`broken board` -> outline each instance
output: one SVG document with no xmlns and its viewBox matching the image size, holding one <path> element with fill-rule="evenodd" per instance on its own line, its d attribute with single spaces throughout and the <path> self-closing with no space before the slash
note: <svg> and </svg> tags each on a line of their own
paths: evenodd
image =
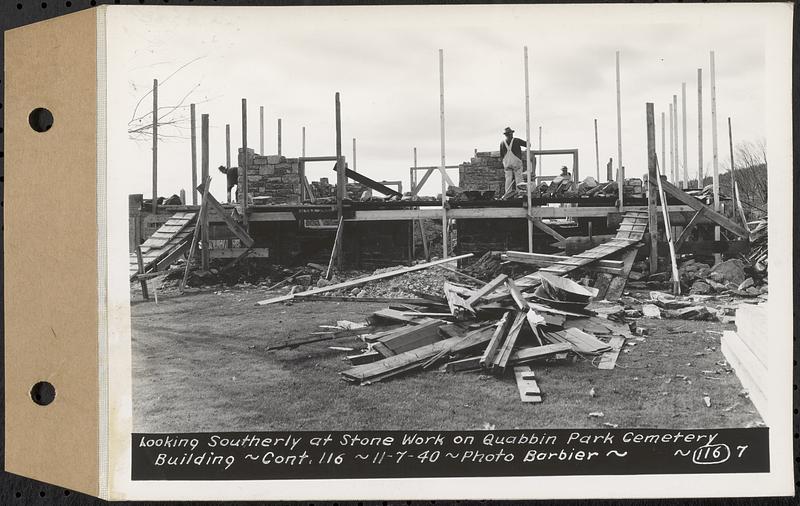
<svg viewBox="0 0 800 506">
<path fill-rule="evenodd" d="M 542 402 L 542 393 L 536 381 L 534 372 L 527 366 L 518 366 L 514 368 L 514 371 L 521 402 L 525 402 L 538 403 Z"/>
</svg>

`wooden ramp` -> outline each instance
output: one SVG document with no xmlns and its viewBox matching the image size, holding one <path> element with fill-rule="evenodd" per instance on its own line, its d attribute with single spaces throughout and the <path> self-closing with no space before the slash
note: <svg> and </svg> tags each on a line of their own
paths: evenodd
<svg viewBox="0 0 800 506">
<path fill-rule="evenodd" d="M 574 256 L 565 256 L 552 265 L 543 268 L 538 272 L 546 272 L 561 276 L 610 256 L 617 254 L 642 240 L 648 225 L 648 211 L 630 211 L 625 214 L 614 239 L 606 243 L 597 246 Z"/>
<path fill-rule="evenodd" d="M 190 245 L 193 229 L 188 226 L 196 221 L 196 213 L 186 212 L 179 212 L 174 215 L 141 245 L 142 254 L 145 272 L 163 269 L 175 261 Z M 137 253 L 131 253 L 129 265 L 130 279 L 134 279 L 138 272 Z"/>
</svg>

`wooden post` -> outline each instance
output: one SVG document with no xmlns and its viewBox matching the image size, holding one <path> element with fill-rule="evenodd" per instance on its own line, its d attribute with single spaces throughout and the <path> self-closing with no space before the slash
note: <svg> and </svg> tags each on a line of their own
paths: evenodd
<svg viewBox="0 0 800 506">
<path fill-rule="evenodd" d="M 538 150 L 541 151 L 542 149 L 542 126 L 538 126 Z M 537 167 L 539 171 L 540 174 L 543 173 L 542 157 L 540 153 L 537 159 Z"/>
<path fill-rule="evenodd" d="M 673 184 L 675 183 L 674 178 L 674 168 L 675 164 L 674 151 L 674 113 L 672 103 L 669 103 L 669 149 L 670 147 L 669 155 L 669 165 L 664 167 L 664 174 L 670 179 Z"/>
<path fill-rule="evenodd" d="M 141 250 L 141 236 L 140 227 L 136 226 L 134 228 L 134 238 L 136 257 L 137 255 L 138 273 L 143 274 L 145 273 L 144 268 L 143 256 Z M 143 297 L 145 300 L 149 300 L 149 297 L 146 280 L 140 277 L 141 288 Z"/>
<path fill-rule="evenodd" d="M 225 130 L 226 136 L 226 169 L 229 169 L 231 166 L 230 140 L 230 124 L 226 124 Z"/>
<path fill-rule="evenodd" d="M 343 201 L 346 196 L 346 187 L 347 179 L 344 159 L 342 155 L 341 130 L 341 116 L 340 93 L 336 91 L 335 98 L 335 134 L 337 166 L 337 188 L 336 192 L 337 202 L 337 217 L 339 221 L 343 220 Z M 340 239 L 335 246 L 336 252 L 337 267 L 341 270 L 343 266 L 343 255 L 341 255 L 343 239 L 343 222 L 340 235 Z"/>
<path fill-rule="evenodd" d="M 441 189 L 442 217 L 443 251 L 443 259 L 448 258 L 448 224 L 446 204 L 446 194 L 445 169 L 446 165 L 445 150 L 445 122 L 444 99 L 444 81 L 443 58 L 443 50 L 439 49 L 438 53 L 439 59 L 440 106 L 440 153 L 441 159 L 440 163 Z"/>
<path fill-rule="evenodd" d="M 158 205 L 158 192 L 157 188 L 158 172 L 157 168 L 158 162 L 157 150 L 158 146 L 158 79 L 153 79 L 153 109 L 152 114 L 153 118 L 152 133 L 153 137 L 152 144 L 152 213 L 157 215 Z"/>
<path fill-rule="evenodd" d="M 278 156 L 282 156 L 282 122 L 281 118 L 278 118 L 277 123 L 277 144 Z"/>
<path fill-rule="evenodd" d="M 682 84 L 682 131 L 683 153 L 683 188 L 689 188 L 688 163 L 687 133 L 686 103 L 686 84 L 684 81 Z"/>
<path fill-rule="evenodd" d="M 679 123 L 677 100 L 677 95 L 673 94 L 673 103 L 674 121 L 673 125 L 674 131 L 674 151 L 673 155 L 674 161 L 674 172 L 673 174 L 674 184 L 680 188 L 680 179 L 679 175 L 680 171 L 679 148 L 678 121 Z"/>
<path fill-rule="evenodd" d="M 412 176 L 411 177 L 411 191 L 412 195 L 415 195 L 418 181 L 417 176 L 417 149 L 415 146 L 413 149 L 413 167 L 411 171 Z"/>
<path fill-rule="evenodd" d="M 353 147 L 352 151 L 353 153 L 353 157 L 352 161 L 353 165 L 352 170 L 356 172 L 357 172 L 356 151 L 356 138 L 353 138 L 352 141 Z"/>
<path fill-rule="evenodd" d="M 659 166 L 665 166 L 666 162 L 665 137 L 666 132 L 665 125 L 665 114 L 662 110 L 661 115 L 661 157 L 659 161 Z"/>
<path fill-rule="evenodd" d="M 596 159 L 596 175 L 598 183 L 600 182 L 600 176 L 599 153 L 598 131 L 597 120 L 595 117 L 594 122 L 595 143 Z"/>
<path fill-rule="evenodd" d="M 646 118 L 647 140 L 648 166 L 648 186 L 647 190 L 648 204 L 648 213 L 650 237 L 650 251 L 649 255 L 650 273 L 653 274 L 657 272 L 658 245 L 658 223 L 657 208 L 658 190 L 657 186 L 653 183 L 655 178 L 659 177 L 658 165 L 656 151 L 655 131 L 654 108 L 653 103 L 646 103 Z"/>
<path fill-rule="evenodd" d="M 525 87 L 525 103 L 526 125 L 526 152 L 527 174 L 526 182 L 527 196 L 528 214 L 530 214 L 530 210 L 532 206 L 532 185 L 534 174 L 534 168 L 531 161 L 530 136 L 530 109 L 529 86 L 528 46 L 524 46 L 524 69 L 525 75 L 524 79 Z M 528 252 L 533 253 L 533 222 L 526 219 L 528 231 Z"/>
<path fill-rule="evenodd" d="M 718 152 L 717 122 L 716 99 L 715 72 L 715 56 L 714 51 L 710 51 L 711 114 L 712 132 L 712 154 L 714 210 L 719 212 L 720 208 L 719 197 L 719 175 Z M 716 226 L 714 230 L 715 241 L 719 241 L 721 237 L 720 227 Z M 721 255 L 717 252 L 714 256 L 716 264 L 721 261 Z"/>
<path fill-rule="evenodd" d="M 730 166 L 731 190 L 731 194 L 733 198 L 733 208 L 735 212 L 737 208 L 737 201 L 735 189 L 736 187 L 736 178 L 735 176 L 736 172 L 735 167 L 732 134 L 731 118 L 729 117 L 727 118 L 728 126 L 729 139 L 730 161 Z M 747 227 L 747 223 L 744 223 L 744 226 Z"/>
<path fill-rule="evenodd" d="M 196 145 L 196 111 L 195 104 L 190 104 L 190 121 L 191 153 L 191 183 L 192 205 L 197 205 L 197 168 Z"/>
<path fill-rule="evenodd" d="M 181 205 L 186 205 L 186 193 L 184 189 L 180 189 L 179 195 L 181 203 Z"/>
<path fill-rule="evenodd" d="M 610 157 L 608 162 L 606 166 L 607 178 L 606 178 L 608 182 L 613 181 L 613 159 Z"/>
<path fill-rule="evenodd" d="M 247 212 L 249 192 L 248 185 L 247 141 L 247 99 L 242 97 L 242 158 L 239 169 L 240 175 L 242 182 L 242 187 L 240 191 L 240 200 L 243 218 L 243 223 L 247 229 L 248 225 L 248 216 Z"/>
<path fill-rule="evenodd" d="M 209 114 L 201 114 L 201 172 L 203 181 L 208 181 L 209 179 Z M 208 270 L 210 256 L 209 247 L 208 212 L 202 214 L 204 220 L 202 224 L 201 235 L 202 238 L 201 260 L 203 270 Z"/>
<path fill-rule="evenodd" d="M 306 131 L 305 127 L 302 127 L 302 142 L 301 153 L 302 157 L 306 157 Z"/>
<path fill-rule="evenodd" d="M 621 122 L 621 97 L 620 62 L 620 52 L 616 50 L 616 88 L 617 110 L 617 123 L 618 157 L 617 163 L 618 167 L 617 179 L 618 184 L 619 204 L 620 210 L 622 210 L 624 205 L 623 197 L 624 177 L 622 151 L 622 138 L 621 133 L 622 129 Z"/>
<path fill-rule="evenodd" d="M 259 154 L 263 155 L 265 154 L 264 147 L 264 107 L 260 105 L 259 109 L 260 117 L 260 147 Z"/>
<path fill-rule="evenodd" d="M 703 177 L 704 179 L 703 170 L 703 123 L 702 91 L 702 68 L 697 68 L 697 82 L 698 104 L 698 188 L 703 189 Z"/>
</svg>

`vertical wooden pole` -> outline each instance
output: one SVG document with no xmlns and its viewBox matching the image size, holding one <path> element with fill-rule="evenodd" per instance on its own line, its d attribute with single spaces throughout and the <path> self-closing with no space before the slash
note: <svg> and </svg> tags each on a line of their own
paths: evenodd
<svg viewBox="0 0 800 506">
<path fill-rule="evenodd" d="M 648 204 L 648 212 L 650 239 L 650 252 L 649 256 L 650 272 L 652 274 L 657 273 L 658 245 L 658 220 L 657 209 L 658 189 L 655 179 L 659 177 L 658 163 L 656 152 L 654 109 L 653 103 L 646 103 L 646 118 L 647 140 L 648 166 L 648 186 L 647 190 Z"/>
<path fill-rule="evenodd" d="M 665 114 L 662 110 L 661 115 L 661 157 L 659 161 L 659 166 L 664 167 L 666 166 L 666 160 L 665 137 L 666 133 L 665 124 Z"/>
<path fill-rule="evenodd" d="M 260 141 L 260 145 L 259 154 L 263 155 L 265 154 L 264 147 L 264 106 L 259 106 L 260 124 L 259 134 Z"/>
<path fill-rule="evenodd" d="M 346 189 L 347 177 L 345 171 L 345 163 L 342 155 L 341 122 L 341 116 L 340 93 L 336 91 L 335 98 L 335 134 L 337 165 L 337 189 L 336 193 L 337 199 L 337 216 L 342 225 L 340 235 L 340 239 L 335 246 L 335 251 L 337 259 L 337 267 L 341 270 L 343 266 L 342 244 L 343 242 L 343 201 L 346 196 Z"/>
<path fill-rule="evenodd" d="M 246 227 L 248 224 L 248 215 L 247 211 L 249 194 L 248 183 L 247 142 L 247 99 L 242 97 L 242 160 L 239 169 L 242 182 L 242 187 L 240 192 L 240 200 L 243 217 L 243 222 Z"/>
<path fill-rule="evenodd" d="M 542 149 L 542 126 L 538 126 L 538 150 L 541 151 Z M 537 158 L 537 167 L 540 174 L 544 173 L 543 172 L 542 155 L 541 157 L 541 153 Z"/>
<path fill-rule="evenodd" d="M 302 141 L 301 152 L 301 156 L 304 157 L 306 156 L 306 128 L 302 126 Z"/>
<path fill-rule="evenodd" d="M 153 79 L 153 108 L 152 115 L 153 119 L 152 132 L 153 137 L 152 142 L 152 213 L 156 215 L 158 208 L 158 191 L 157 187 L 158 175 L 158 158 L 157 154 L 158 144 L 158 79 Z"/>
<path fill-rule="evenodd" d="M 524 46 L 524 65 L 525 103 L 526 125 L 526 140 L 527 144 L 526 151 L 527 175 L 526 181 L 528 213 L 529 214 L 532 207 L 532 184 L 534 176 L 534 170 L 531 158 L 530 125 L 530 108 L 529 83 L 528 47 Z M 527 218 L 528 238 L 528 252 L 533 253 L 533 222 Z"/>
<path fill-rule="evenodd" d="M 201 114 L 201 173 L 203 181 L 208 182 L 209 178 L 209 114 Z M 204 220 L 202 224 L 201 235 L 201 242 L 202 246 L 201 253 L 202 270 L 208 270 L 209 266 L 209 247 L 208 212 L 203 214 Z"/>
<path fill-rule="evenodd" d="M 676 93 L 673 97 L 673 103 L 674 121 L 673 125 L 674 131 L 674 151 L 673 155 L 674 159 L 674 169 L 673 178 L 676 186 L 680 186 L 680 179 L 679 175 L 680 171 L 679 146 L 678 124 L 679 124 L 677 97 Z"/>
<path fill-rule="evenodd" d="M 682 132 L 683 154 L 683 188 L 689 188 L 688 161 L 687 134 L 686 101 L 686 84 L 684 81 L 682 84 Z"/>
<path fill-rule="evenodd" d="M 718 152 L 717 120 L 716 101 L 715 68 L 715 56 L 714 51 L 710 51 L 710 78 L 712 139 L 712 153 L 714 210 L 719 212 L 720 208 L 719 199 L 719 175 Z M 719 241 L 721 237 L 720 227 L 716 226 L 714 230 L 715 241 Z M 721 262 L 721 255 L 718 253 L 714 255 L 715 263 Z"/>
<path fill-rule="evenodd" d="M 624 205 L 623 197 L 624 177 L 623 160 L 622 156 L 621 115 L 621 90 L 620 67 L 620 52 L 616 50 L 616 88 L 617 110 L 617 129 L 618 151 L 618 169 L 617 176 L 620 210 L 622 210 Z"/>
<path fill-rule="evenodd" d="M 226 124 L 225 128 L 226 142 L 225 148 L 226 152 L 226 169 L 230 169 L 231 165 L 230 138 L 230 124 Z M 227 196 L 227 203 L 231 204 L 231 196 L 230 192 L 226 192 Z M 225 184 L 227 190 L 227 177 L 226 175 Z"/>
<path fill-rule="evenodd" d="M 181 189 L 179 194 L 181 203 L 181 205 L 186 205 L 186 193 L 184 189 Z"/>
<path fill-rule="evenodd" d="M 674 113 L 672 103 L 670 103 L 669 106 L 669 154 L 669 164 L 664 167 L 664 173 L 673 184 L 675 184 L 674 177 L 674 168 L 675 164 L 674 153 Z"/>
<path fill-rule="evenodd" d="M 729 141 L 730 159 L 730 167 L 731 189 L 731 193 L 733 204 L 733 208 L 735 212 L 737 208 L 737 201 L 735 189 L 736 187 L 736 171 L 735 167 L 732 134 L 731 118 L 729 117 L 727 118 L 728 126 Z"/>
<path fill-rule="evenodd" d="M 278 117 L 277 124 L 277 142 L 278 156 L 282 156 L 282 120 Z"/>
<path fill-rule="evenodd" d="M 141 250 L 141 242 L 140 227 L 134 227 L 134 234 L 135 252 L 137 257 L 138 271 L 139 274 L 145 274 L 144 266 L 143 257 Z M 145 279 L 140 279 L 141 288 L 143 297 L 145 300 L 149 300 L 149 296 L 148 291 L 147 284 Z"/>
<path fill-rule="evenodd" d="M 353 162 L 352 160 L 353 165 L 352 169 L 353 171 L 357 171 L 356 150 L 356 138 L 352 138 L 352 144 Z"/>
<path fill-rule="evenodd" d="M 698 104 L 698 188 L 702 189 L 704 176 L 703 171 L 704 170 L 703 163 L 703 118 L 702 95 L 702 68 L 697 68 L 697 82 Z"/>
<path fill-rule="evenodd" d="M 445 150 L 445 121 L 444 98 L 444 80 L 443 57 L 443 50 L 439 49 L 438 53 L 439 59 L 440 106 L 440 153 L 441 159 L 440 163 L 442 214 L 443 253 L 443 259 L 448 257 L 448 224 L 446 204 L 446 194 L 445 169 L 446 165 Z"/>
<path fill-rule="evenodd" d="M 600 176 L 599 153 L 598 131 L 597 120 L 595 117 L 594 122 L 595 145 L 596 163 L 596 177 L 599 184 L 600 181 Z"/>
<path fill-rule="evenodd" d="M 418 180 L 417 175 L 417 171 L 416 169 L 418 165 L 417 162 L 417 149 L 415 146 L 413 149 L 413 168 L 411 171 L 412 176 L 411 177 L 411 189 L 412 195 L 416 195 L 416 189 Z"/>
<path fill-rule="evenodd" d="M 190 121 L 191 153 L 191 182 L 192 205 L 197 205 L 197 168 L 196 145 L 196 111 L 195 104 L 190 104 Z"/>
</svg>

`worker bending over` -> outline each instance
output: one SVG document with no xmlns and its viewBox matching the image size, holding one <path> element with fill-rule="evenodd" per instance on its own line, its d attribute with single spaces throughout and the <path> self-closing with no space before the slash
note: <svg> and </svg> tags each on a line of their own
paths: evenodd
<svg viewBox="0 0 800 506">
<path fill-rule="evenodd" d="M 218 166 L 219 171 L 226 175 L 227 183 L 226 182 L 227 194 L 227 203 L 231 203 L 231 191 L 234 186 L 237 186 L 236 197 L 236 201 L 238 201 L 238 171 L 238 167 L 233 167 L 227 168 L 224 166 Z"/>
</svg>

